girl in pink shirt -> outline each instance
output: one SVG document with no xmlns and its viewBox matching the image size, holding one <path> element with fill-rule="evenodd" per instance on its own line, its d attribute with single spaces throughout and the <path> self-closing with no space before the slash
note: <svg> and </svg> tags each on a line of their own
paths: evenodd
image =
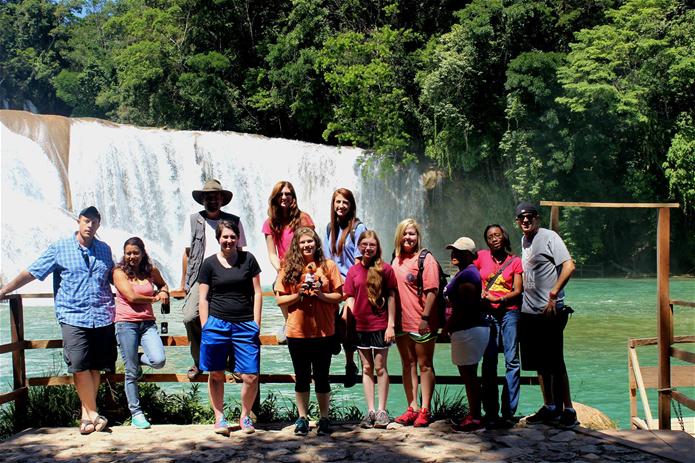
<svg viewBox="0 0 695 463">
<path fill-rule="evenodd" d="M 131 415 L 131 426 L 143 429 L 149 428 L 150 424 L 142 412 L 139 401 L 138 379 L 142 374 L 142 364 L 159 370 L 165 363 L 165 354 L 163 345 L 158 333 L 152 306 L 153 302 L 169 303 L 168 287 L 157 268 L 151 262 L 142 240 L 136 236 L 127 240 L 124 245 L 124 255 L 114 270 L 113 279 L 116 290 L 116 313 L 115 318 L 116 334 L 122 357 L 125 364 L 125 390 Z M 143 354 L 138 353 L 139 346 L 143 346 Z"/>
<path fill-rule="evenodd" d="M 414 219 L 408 218 L 397 225 L 395 236 L 395 257 L 392 264 L 397 282 L 401 324 L 396 340 L 403 367 L 403 384 L 409 407 L 403 414 L 394 420 L 400 424 L 427 427 L 431 419 L 429 412 L 431 399 L 434 391 L 435 379 L 433 364 L 434 349 L 437 336 L 437 314 L 434 307 L 439 286 L 439 273 L 437 262 L 429 252 L 424 261 L 424 268 L 422 278 L 422 291 L 418 291 L 418 260 L 421 247 L 421 236 L 420 227 Z M 418 366 L 420 372 L 421 384 L 422 408 L 418 404 Z"/>
<path fill-rule="evenodd" d="M 343 290 L 346 297 L 346 310 L 342 316 L 347 319 L 347 309 L 354 315 L 357 332 L 357 345 L 363 368 L 363 385 L 368 411 L 361 423 L 362 427 L 369 428 L 373 427 L 384 428 L 391 422 L 386 410 L 389 382 L 387 367 L 387 358 L 388 350 L 395 338 L 395 316 L 396 312 L 395 291 L 397 285 L 394 272 L 390 265 L 384 262 L 381 257 L 381 246 L 377 235 L 374 231 L 366 230 L 358 237 L 358 249 L 363 257 L 348 272 Z M 379 408 L 375 412 L 374 403 L 374 375 L 376 371 L 379 393 Z"/>
<path fill-rule="evenodd" d="M 310 216 L 298 208 L 295 190 L 292 184 L 288 181 L 279 181 L 274 187 L 269 198 L 268 216 L 262 227 L 262 231 L 266 237 L 267 248 L 270 261 L 277 272 L 280 268 L 282 260 L 289 247 L 296 229 L 300 227 L 308 227 L 314 230 L 314 223 Z"/>
</svg>

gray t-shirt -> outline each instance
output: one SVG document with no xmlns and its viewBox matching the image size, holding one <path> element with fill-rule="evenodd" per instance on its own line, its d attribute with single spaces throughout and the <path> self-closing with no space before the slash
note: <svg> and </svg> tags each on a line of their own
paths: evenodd
<svg viewBox="0 0 695 463">
<path fill-rule="evenodd" d="M 544 228 L 540 228 L 530 240 L 523 236 L 522 243 L 523 284 L 524 286 L 522 312 L 534 314 L 541 312 L 548 303 L 550 292 L 557 281 L 563 263 L 571 259 L 569 252 L 559 235 L 553 231 Z M 558 293 L 557 301 L 560 306 L 564 299 L 564 289 Z"/>
</svg>

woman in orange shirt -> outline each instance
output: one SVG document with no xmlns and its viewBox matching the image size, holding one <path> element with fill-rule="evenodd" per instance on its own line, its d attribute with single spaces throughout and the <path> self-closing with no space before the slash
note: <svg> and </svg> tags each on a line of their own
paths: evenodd
<svg viewBox="0 0 695 463">
<path fill-rule="evenodd" d="M 295 424 L 295 435 L 307 435 L 309 430 L 308 411 L 310 384 L 313 377 L 320 414 L 320 418 L 317 426 L 317 434 L 322 435 L 331 433 L 328 418 L 330 395 L 329 370 L 332 356 L 333 336 L 335 332 L 335 318 L 339 303 L 342 299 L 342 279 L 336 264 L 332 261 L 324 258 L 320 239 L 313 229 L 301 226 L 295 232 L 274 287 L 277 303 L 288 315 L 286 327 L 287 342 L 296 376 L 295 392 L 299 417 Z"/>
</svg>

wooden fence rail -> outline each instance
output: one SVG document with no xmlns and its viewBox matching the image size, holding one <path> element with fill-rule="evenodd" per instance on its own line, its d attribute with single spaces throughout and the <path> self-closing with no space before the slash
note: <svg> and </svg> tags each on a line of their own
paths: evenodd
<svg viewBox="0 0 695 463">
<path fill-rule="evenodd" d="M 13 388 L 11 392 L 0 394 L 0 405 L 14 400 L 17 410 L 24 410 L 27 404 L 29 387 L 38 386 L 52 386 L 73 384 L 73 375 L 65 375 L 27 378 L 26 373 L 25 354 L 27 350 L 61 348 L 63 344 L 62 339 L 40 340 L 28 340 L 24 338 L 23 298 L 52 298 L 53 294 L 9 294 L 11 342 L 0 346 L 0 354 L 12 352 Z M 144 375 L 141 381 L 146 382 L 166 383 L 207 382 L 207 374 L 202 374 L 190 381 L 186 374 L 174 373 L 154 373 Z M 295 382 L 295 375 L 291 374 L 261 373 L 258 378 L 261 384 L 289 384 Z M 186 336 L 171 336 L 165 335 L 160 337 L 166 347 L 184 347 L 190 345 Z M 463 385 L 460 375 L 442 376 L 437 375 L 437 384 L 448 385 Z M 261 335 L 260 340 L 263 347 L 280 345 L 275 335 Z M 117 382 L 124 381 L 124 374 L 102 374 L 102 379 Z M 537 376 L 521 376 L 521 385 L 538 385 Z M 330 382 L 335 383 L 342 383 L 345 379 L 344 375 L 330 375 Z M 233 374 L 226 374 L 227 382 L 232 383 L 240 382 L 240 378 Z M 391 383 L 402 384 L 402 377 L 398 375 L 389 375 Z M 442 337 L 437 341 L 443 344 L 449 342 L 447 337 Z M 497 379 L 498 384 L 504 384 L 505 378 L 500 375 Z M 264 293 L 264 296 L 272 296 L 272 293 Z"/>
</svg>

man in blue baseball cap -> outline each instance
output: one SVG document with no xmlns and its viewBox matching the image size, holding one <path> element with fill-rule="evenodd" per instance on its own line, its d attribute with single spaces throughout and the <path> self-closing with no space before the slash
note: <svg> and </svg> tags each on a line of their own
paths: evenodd
<svg viewBox="0 0 695 463">
<path fill-rule="evenodd" d="M 49 274 L 53 274 L 53 281 L 56 317 L 62 332 L 64 358 L 68 366 L 68 372 L 73 374 L 74 383 L 81 402 L 81 415 L 80 433 L 85 434 L 105 430 L 108 420 L 97 412 L 96 399 L 102 369 L 112 373 L 117 356 L 114 326 L 115 305 L 110 285 L 114 264 L 110 247 L 95 237 L 101 222 L 101 215 L 95 206 L 89 206 L 81 211 L 77 220 L 79 230 L 69 237 L 54 243 L 33 263 L 0 290 L 0 299 L 36 279 L 44 280 Z"/>
</svg>

